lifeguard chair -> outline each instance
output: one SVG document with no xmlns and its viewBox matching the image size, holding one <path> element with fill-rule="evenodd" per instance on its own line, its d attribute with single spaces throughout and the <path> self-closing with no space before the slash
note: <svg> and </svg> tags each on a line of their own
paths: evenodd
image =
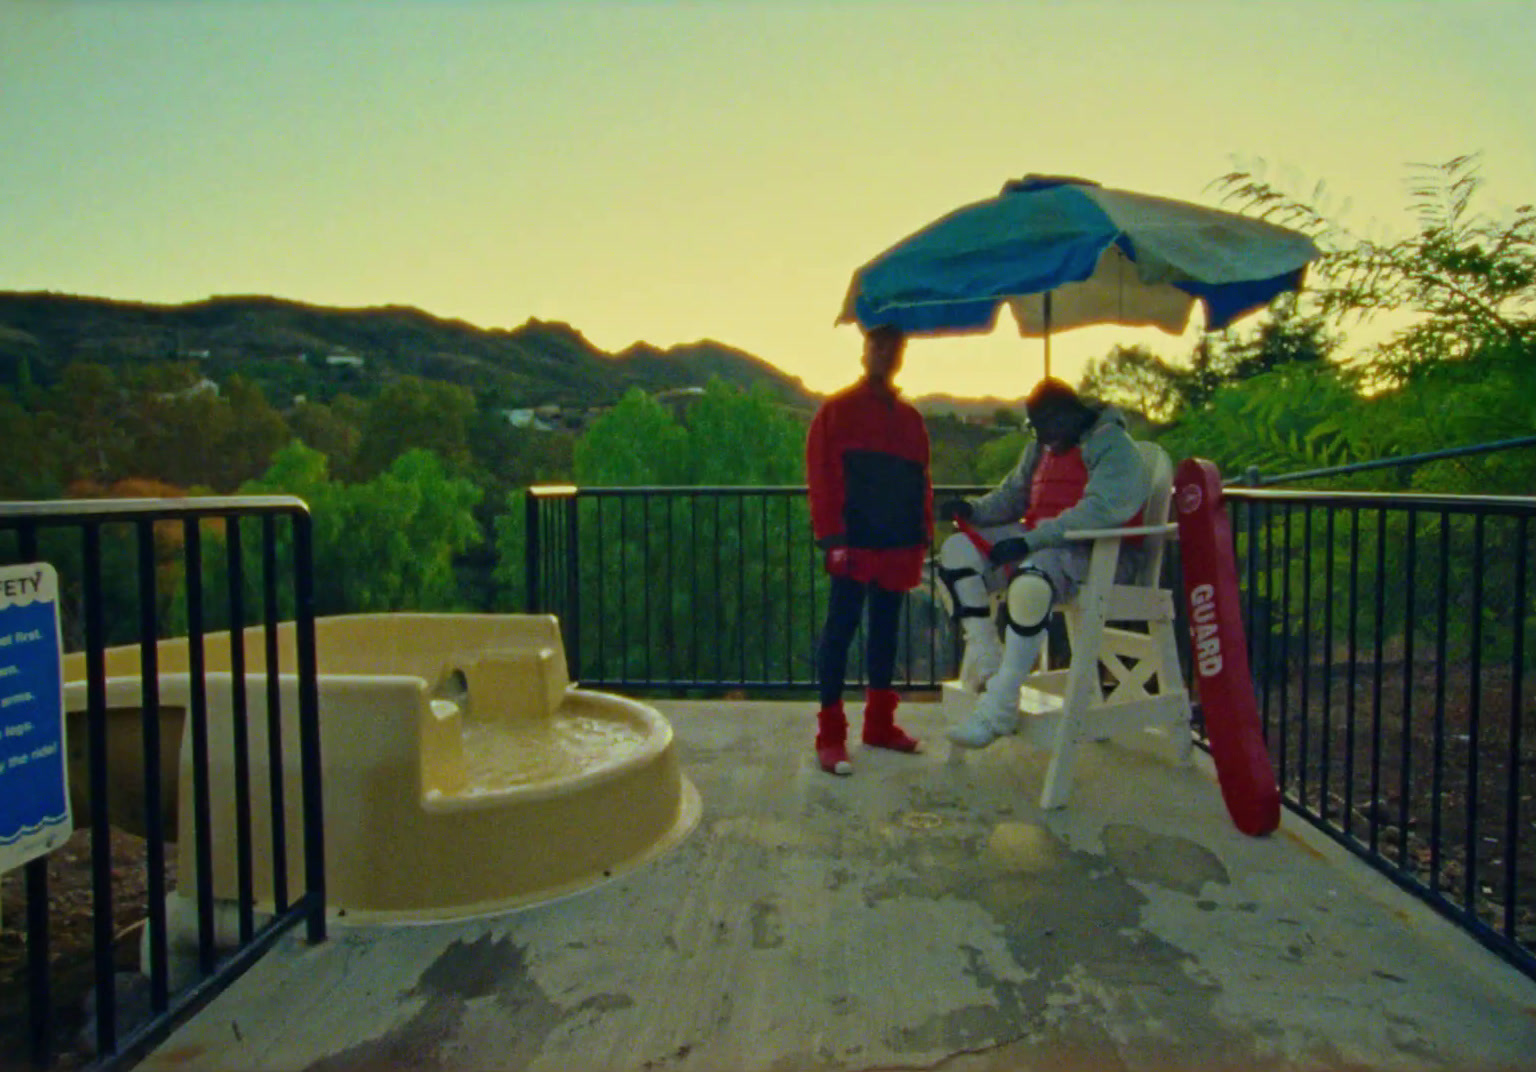
<svg viewBox="0 0 1536 1072">
<path fill-rule="evenodd" d="M 1137 444 L 1150 474 L 1151 491 L 1142 514 L 1143 524 L 1131 527 L 1067 532 L 1067 538 L 1093 542 L 1088 577 L 1073 600 L 1061 607 L 1071 650 L 1070 665 L 1056 670 L 1038 669 L 1027 678 L 1020 694 L 1021 735 L 1049 749 L 1051 756 L 1041 796 L 1042 808 L 1062 808 L 1071 795 L 1073 764 L 1080 744 L 1148 733 L 1164 738 L 1172 759 L 1181 764 L 1189 760 L 1192 747 L 1190 698 L 1179 661 L 1172 592 L 1160 584 L 1164 552 L 1178 527 L 1169 521 L 1173 470 L 1166 452 L 1154 443 Z M 944 709 L 957 721 L 969 712 L 978 697 L 955 680 L 943 684 Z M 1123 542 L 1139 535 L 1143 540 L 1140 566 L 1128 583 L 1114 583 Z"/>
</svg>

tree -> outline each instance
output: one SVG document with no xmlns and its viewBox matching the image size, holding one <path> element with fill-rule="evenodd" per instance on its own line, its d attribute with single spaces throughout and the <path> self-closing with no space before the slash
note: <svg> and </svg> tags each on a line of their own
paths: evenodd
<svg viewBox="0 0 1536 1072">
<path fill-rule="evenodd" d="M 338 475 L 350 472 L 362 435 L 361 426 L 346 414 L 344 405 L 339 401 L 334 404 L 306 401 L 298 404 L 289 416 L 288 423 L 294 435 L 307 446 L 326 455 L 330 470 Z"/>
<path fill-rule="evenodd" d="M 1217 180 L 1228 198 L 1247 211 L 1309 233 L 1324 252 L 1314 269 L 1309 294 L 1324 316 L 1354 321 L 1404 311 L 1416 314 L 1410 324 L 1373 348 L 1369 356 L 1374 380 L 1384 384 L 1402 383 L 1431 363 L 1472 357 L 1486 350 L 1510 347 L 1527 351 L 1536 344 L 1536 206 L 1520 205 L 1509 220 L 1498 220 L 1473 210 L 1473 204 L 1482 185 L 1477 154 L 1459 156 L 1439 165 L 1418 164 L 1410 166 L 1412 204 L 1418 231 L 1394 242 L 1356 236 L 1308 201 L 1291 197 L 1249 171 L 1235 171 Z"/>
<path fill-rule="evenodd" d="M 468 434 L 475 410 L 474 396 L 467 388 L 407 375 L 388 382 L 368 407 L 356 456 L 355 479 L 369 480 L 381 473 L 397 458 L 411 449 L 425 449 L 436 453 L 452 472 L 465 472 L 470 462 Z"/>
<path fill-rule="evenodd" d="M 722 484 L 751 485 L 797 484 L 804 480 L 805 424 L 787 414 L 764 385 L 745 392 L 713 377 L 701 397 L 686 409 L 683 421 L 687 436 L 684 464 L 688 482 L 701 485 Z"/>
<path fill-rule="evenodd" d="M 0 499 L 46 499 L 56 497 L 65 485 L 65 475 L 61 469 L 62 451 L 61 432 L 57 417 L 51 413 L 31 414 L 0 388 Z"/>
<path fill-rule="evenodd" d="M 47 394 L 45 409 L 56 417 L 60 431 L 61 473 L 64 480 L 86 479 L 105 484 L 131 474 L 125 462 L 132 448 L 127 400 L 115 373 L 106 366 L 88 362 L 73 362 L 63 369 L 59 381 Z"/>
<path fill-rule="evenodd" d="M 1206 404 L 1221 386 L 1244 381 L 1288 365 L 1297 364 L 1319 367 L 1330 359 L 1339 342 L 1338 337 L 1328 331 L 1322 314 L 1301 315 L 1296 297 L 1292 295 L 1278 300 L 1250 334 L 1229 329 L 1219 334 L 1203 336 L 1197 343 L 1189 370 L 1178 370 L 1175 374 L 1175 389 L 1178 395 L 1177 410 L 1196 409 Z"/>
<path fill-rule="evenodd" d="M 206 488 L 226 494 L 266 470 L 274 452 L 291 438 L 287 423 L 268 403 L 258 387 L 239 376 L 231 376 L 222 393 L 187 367 L 159 363 L 138 370 L 132 380 L 138 388 L 127 402 L 134 446 L 122 463 L 130 473 L 149 478 L 162 479 L 181 486 Z"/>
<path fill-rule="evenodd" d="M 219 490 L 233 490 L 243 482 L 259 475 L 268 468 L 273 454 L 290 439 L 292 434 L 285 420 L 269 403 L 260 387 L 240 376 L 232 376 L 225 385 L 224 400 L 228 417 L 222 440 L 215 443 L 216 463 L 210 470 L 208 483 Z"/>
<path fill-rule="evenodd" d="M 661 502 L 634 495 L 591 496 L 575 501 L 578 540 L 572 551 L 582 607 L 595 609 L 581 617 L 581 650 L 589 671 L 601 659 L 599 674 L 634 675 L 696 672 L 726 674 L 743 665 L 776 680 L 809 658 L 809 651 L 787 649 L 782 637 L 809 634 L 813 604 L 808 600 L 762 601 L 761 592 L 783 592 L 813 584 L 808 508 L 803 496 L 766 493 L 725 500 L 676 496 Z M 803 480 L 805 424 L 762 391 L 747 392 L 714 379 L 679 417 L 637 389 L 584 432 L 575 447 L 576 478 L 584 486 L 799 484 Z M 515 499 L 498 525 L 498 579 L 506 591 L 520 590 L 524 540 L 521 502 Z M 622 613 L 611 606 L 615 586 L 626 592 Z M 697 583 L 678 584 L 685 568 Z"/>
<path fill-rule="evenodd" d="M 1145 346 L 1122 346 L 1116 345 L 1103 360 L 1089 360 L 1080 383 L 1080 392 L 1126 408 L 1133 409 L 1156 421 L 1168 421 L 1175 417 L 1185 402 L 1185 385 L 1188 374 L 1169 365 Z"/>
<path fill-rule="evenodd" d="M 1408 323 L 1350 363 L 1353 397 L 1342 397 L 1308 434 L 1309 443 L 1334 442 L 1340 460 L 1359 461 L 1428 452 L 1444 447 L 1529 435 L 1536 424 L 1536 211 L 1526 204 L 1502 221 L 1473 211 L 1481 184 L 1476 156 L 1462 156 L 1440 165 L 1414 165 L 1411 201 L 1419 229 L 1404 239 L 1389 242 L 1355 236 L 1308 202 L 1291 198 L 1248 172 L 1233 172 L 1219 181 L 1242 208 L 1310 232 L 1324 252 L 1305 297 L 1324 319 L 1344 323 L 1402 311 L 1411 314 Z M 1396 474 L 1425 490 L 1523 493 L 1536 483 L 1536 456 L 1526 451 L 1450 461 Z M 1248 439 L 1224 440 L 1230 450 Z"/>
<path fill-rule="evenodd" d="M 1349 370 L 1330 365 L 1320 370 L 1293 364 L 1218 387 L 1197 412 L 1192 412 L 1155 438 L 1175 458 L 1198 456 L 1215 462 L 1225 473 L 1238 473 L 1251 466 L 1270 474 L 1325 467 L 1354 460 L 1354 443 L 1340 430 L 1339 415 L 1356 411 L 1359 404 L 1355 377 Z"/>
<path fill-rule="evenodd" d="M 1023 431 L 1015 431 L 981 445 L 977 453 L 975 468 L 981 482 L 991 485 L 999 483 L 1017 464 L 1031 436 Z"/>
<path fill-rule="evenodd" d="M 346 488 L 347 537 L 344 545 L 336 550 L 343 576 L 347 577 L 347 603 L 359 611 L 447 610 L 461 607 L 453 566 L 454 558 L 482 538 L 472 510 L 483 494 L 470 480 L 451 476 L 443 462 L 431 451 L 412 449 L 395 459 L 388 469 L 372 481 Z"/>
<path fill-rule="evenodd" d="M 312 516 L 317 608 L 318 613 L 451 609 L 460 604 L 452 569 L 453 559 L 481 537 L 472 510 L 482 494 L 469 479 L 451 476 L 442 461 L 428 451 L 407 451 L 373 481 L 347 486 L 331 479 L 325 456 L 295 441 L 277 453 L 267 474 L 241 488 L 248 494 L 290 494 L 306 500 Z"/>
<path fill-rule="evenodd" d="M 686 483 L 688 463 L 687 433 L 663 406 L 639 388 L 631 388 L 614 408 L 592 423 L 575 445 L 574 458 L 577 483 L 590 486 L 636 486 Z"/>
</svg>

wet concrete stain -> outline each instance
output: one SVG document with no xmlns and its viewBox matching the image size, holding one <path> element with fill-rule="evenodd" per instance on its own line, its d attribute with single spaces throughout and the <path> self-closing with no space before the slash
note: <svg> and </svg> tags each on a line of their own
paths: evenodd
<svg viewBox="0 0 1536 1072">
<path fill-rule="evenodd" d="M 454 1052 L 454 1041 L 473 1002 L 491 1001 L 509 1018 L 515 1017 L 519 1026 L 496 1056 L 498 1069 L 522 1069 L 538 1057 L 545 1039 L 569 1019 L 592 1012 L 606 1012 L 628 1007 L 632 999 L 622 994 L 597 994 L 568 1009 L 552 1001 L 529 976 L 524 951 L 510 939 L 487 936 L 451 944 L 422 972 L 414 986 L 399 996 L 400 1003 L 421 999 L 423 1003 L 413 1015 L 391 1027 L 382 1037 L 343 1049 L 307 1066 L 306 1072 L 362 1072 L 382 1068 L 408 1068 L 433 1071 L 467 1067 Z"/>
<path fill-rule="evenodd" d="M 753 904 L 751 916 L 752 948 L 761 950 L 777 948 L 783 945 L 785 939 L 779 906 L 771 900 L 760 900 Z"/>
<path fill-rule="evenodd" d="M 1214 1042 L 1238 1057 L 1251 1054 L 1251 1044 L 1219 1020 L 1213 1009 L 1220 989 L 1198 979 L 1198 967 L 1188 954 L 1140 929 L 1140 914 L 1147 901 L 1128 875 L 1185 890 L 1228 879 L 1214 855 L 1183 839 L 1154 837 L 1127 826 L 1114 837 L 1119 857 L 1111 868 L 1096 854 L 1072 849 L 1041 824 L 1009 821 L 982 828 L 915 830 L 897 822 L 860 847 L 869 872 L 885 875 L 863 887 L 864 903 L 872 909 L 887 901 L 960 899 L 977 905 L 996 923 L 1011 962 L 995 965 L 979 947 L 963 947 L 964 973 L 989 1000 L 939 1011 L 881 1041 L 901 1054 L 1058 1051 L 1063 1046 L 1090 1057 L 1094 1067 L 1115 1068 L 1122 1062 L 1102 1024 L 1121 1019 L 1129 1005 L 1150 1021 L 1180 1024 L 1178 1035 L 1163 1042 L 1161 1057 L 1175 1063 L 1209 1053 Z M 1178 1039 L 1199 1038 L 1198 1044 L 1183 1045 Z"/>
<path fill-rule="evenodd" d="M 1199 896 L 1207 882 L 1225 886 L 1230 884 L 1230 876 L 1219 858 L 1208 849 L 1190 840 L 1174 836 L 1153 834 L 1137 826 L 1125 824 L 1106 825 L 1102 835 L 1107 858 L 1126 877 L 1192 896 Z"/>
</svg>

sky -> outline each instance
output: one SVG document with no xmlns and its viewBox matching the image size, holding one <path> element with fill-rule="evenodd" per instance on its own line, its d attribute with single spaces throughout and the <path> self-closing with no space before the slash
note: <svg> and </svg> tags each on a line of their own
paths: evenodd
<svg viewBox="0 0 1536 1072">
<path fill-rule="evenodd" d="M 1255 169 L 1295 194 L 1324 183 L 1327 207 L 1359 233 L 1406 234 L 1408 165 L 1481 152 L 1486 209 L 1497 215 L 1536 198 L 1536 11 L 1530 0 L 1266 0 L 923 1 L 795 0 L 0 0 L 0 290 L 41 290 L 165 304 L 258 293 L 326 306 L 406 305 L 487 328 L 513 328 L 532 318 L 565 322 L 610 353 L 642 341 L 661 347 L 711 338 L 757 355 L 824 393 L 858 378 L 859 331 L 833 324 L 854 269 L 911 231 L 1030 172 L 1077 175 L 1147 193 L 1219 205 L 1214 180 L 1236 167 Z M 899 384 L 910 394 L 1020 397 L 1041 374 L 1041 341 L 1020 338 L 1005 312 L 991 336 L 912 340 Z M 1053 339 L 1053 372 L 1071 381 L 1114 344 L 1145 344 L 1172 361 L 1186 360 L 1199 329 L 1180 337 L 1120 328 L 1084 328 Z"/>
</svg>

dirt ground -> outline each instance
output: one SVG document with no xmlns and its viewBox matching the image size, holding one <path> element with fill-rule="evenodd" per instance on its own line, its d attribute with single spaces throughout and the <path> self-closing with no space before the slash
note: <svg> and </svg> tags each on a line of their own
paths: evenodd
<svg viewBox="0 0 1536 1072">
<path fill-rule="evenodd" d="M 53 1037 L 58 1069 L 76 1067 L 88 1060 L 90 1048 L 81 1037 L 87 1025 L 87 1007 L 94 980 L 93 948 L 94 916 L 91 871 L 91 830 L 79 828 L 63 846 L 48 856 L 51 981 L 55 1012 Z M 27 983 L 25 871 L 19 870 L 0 877 L 0 1070 L 30 1068 L 29 1000 Z M 111 836 L 113 931 L 117 937 L 116 966 L 120 972 L 138 969 L 139 928 L 147 910 L 147 879 L 145 841 L 114 829 Z M 176 864 L 174 845 L 167 850 L 167 889 L 174 885 Z"/>
<path fill-rule="evenodd" d="M 1286 797 L 1336 825 L 1367 849 L 1409 872 L 1454 905 L 1471 909 L 1484 925 L 1513 935 L 1528 949 L 1536 948 L 1536 695 L 1521 695 L 1517 720 L 1509 667 L 1484 668 L 1475 698 L 1468 668 L 1453 666 L 1444 674 L 1426 662 L 1405 675 L 1403 662 L 1383 664 L 1379 678 L 1362 667 L 1351 683 L 1346 667 L 1333 666 L 1326 684 L 1320 671 L 1287 677 L 1283 704 L 1278 681 L 1260 695 L 1261 712 L 1268 699 L 1270 752 Z M 1512 860 L 1506 857 L 1512 834 L 1520 851 Z"/>
</svg>

